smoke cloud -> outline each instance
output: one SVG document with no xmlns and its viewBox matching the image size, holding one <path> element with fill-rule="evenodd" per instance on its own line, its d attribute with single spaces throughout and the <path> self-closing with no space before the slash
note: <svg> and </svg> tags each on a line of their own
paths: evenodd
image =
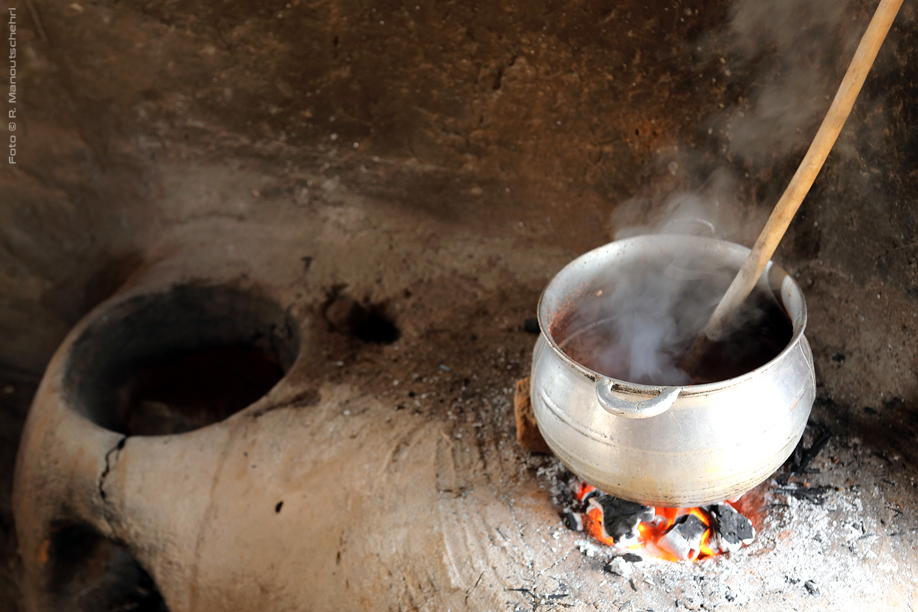
<svg viewBox="0 0 918 612">
<path fill-rule="evenodd" d="M 853 0 L 734 0 L 727 25 L 707 41 L 711 48 L 704 60 L 723 63 L 726 75 L 743 75 L 745 91 L 736 104 L 701 122 L 697 129 L 713 137 L 697 139 L 711 147 L 705 151 L 683 144 L 657 161 L 662 175 L 672 184 L 677 173 L 683 184 L 699 185 L 696 189 L 659 197 L 659 188 L 647 188 L 647 194 L 618 205 L 612 215 L 613 236 L 618 239 L 650 234 L 685 234 L 717 237 L 751 245 L 775 202 L 748 202 L 751 182 L 767 182 L 777 164 L 785 173 L 803 155 L 826 112 L 874 8 Z M 678 365 L 737 271 L 711 260 L 688 258 L 683 255 L 643 262 L 623 275 L 598 307 L 588 314 L 590 331 L 569 338 L 568 349 L 596 371 L 632 382 L 650 384 L 687 384 L 691 378 Z M 778 352 L 789 337 L 788 328 L 762 323 L 774 313 L 763 313 L 763 301 L 748 300 L 734 325 L 733 332 L 760 336 L 745 343 L 740 339 L 724 349 L 721 356 L 749 367 L 749 351 Z M 841 138 L 835 156 L 856 154 L 856 146 Z M 768 185 L 775 199 L 785 185 Z"/>
<path fill-rule="evenodd" d="M 613 264 L 609 283 L 581 301 L 567 321 L 563 338 L 555 338 L 562 349 L 575 360 L 602 374 L 635 383 L 658 385 L 680 385 L 724 379 L 737 374 L 736 368 L 770 349 L 761 348 L 761 341 L 745 330 L 746 339 L 734 338 L 708 360 L 704 371 L 688 373 L 679 366 L 689 347 L 701 330 L 739 268 L 702 248 L 675 247 L 671 250 L 647 249 L 646 255 L 628 264 Z M 640 234 L 711 237 L 718 224 L 703 218 L 711 210 L 704 199 L 684 194 L 673 198 L 667 204 L 668 213 L 654 228 L 641 228 Z M 753 299 L 744 307 L 733 321 L 727 337 L 740 329 L 747 330 L 763 318 L 762 305 Z"/>
<path fill-rule="evenodd" d="M 806 148 L 824 114 L 853 54 L 867 21 L 863 20 L 863 27 L 849 27 L 847 18 L 851 16 L 852 3 L 838 0 L 734 0 L 730 11 L 731 17 L 727 33 L 731 52 L 730 62 L 737 71 L 758 73 L 758 83 L 751 88 L 750 108 L 736 108 L 727 112 L 729 150 L 732 155 L 759 160 L 764 154 L 776 159 Z"/>
</svg>

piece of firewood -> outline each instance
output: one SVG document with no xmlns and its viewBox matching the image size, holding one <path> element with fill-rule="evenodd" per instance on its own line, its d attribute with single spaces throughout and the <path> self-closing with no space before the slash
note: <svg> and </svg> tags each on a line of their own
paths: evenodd
<svg viewBox="0 0 918 612">
<path fill-rule="evenodd" d="M 531 452 L 547 454 L 553 454 L 539 431 L 534 415 L 530 395 L 530 377 L 517 381 L 515 386 L 514 407 L 518 443 L 525 449 Z"/>
</svg>

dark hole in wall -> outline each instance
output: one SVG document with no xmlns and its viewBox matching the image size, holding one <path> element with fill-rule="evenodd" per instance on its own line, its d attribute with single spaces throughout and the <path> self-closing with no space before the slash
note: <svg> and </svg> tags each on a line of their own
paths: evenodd
<svg viewBox="0 0 918 612">
<path fill-rule="evenodd" d="M 54 527 L 48 549 L 48 562 L 51 568 L 49 589 L 54 596 L 58 609 L 82 612 L 168 612 L 168 608 L 152 578 L 129 552 L 123 547 L 102 536 L 92 528 L 79 524 L 61 524 Z"/>
<path fill-rule="evenodd" d="M 336 286 L 329 291 L 328 298 L 323 310 L 323 314 L 331 329 L 355 338 L 363 342 L 382 344 L 388 344 L 396 342 L 401 337 L 401 332 L 393 319 L 387 312 L 385 304 L 362 303 L 343 293 L 344 286 Z"/>
<path fill-rule="evenodd" d="M 224 287 L 202 286 L 176 286 L 166 292 L 127 299 L 99 315 L 75 343 L 70 354 L 65 377 L 65 388 L 77 409 L 99 425 L 126 435 L 164 435 L 190 431 L 222 420 L 260 399 L 279 381 L 292 364 L 299 351 L 297 325 L 273 301 L 250 292 Z"/>
<path fill-rule="evenodd" d="M 398 340 L 401 334 L 400 330 L 386 315 L 382 308 L 378 306 L 372 306 L 365 308 L 358 304 L 352 313 L 352 321 L 351 325 L 354 336 L 363 341 L 384 344 L 392 343 Z"/>
</svg>

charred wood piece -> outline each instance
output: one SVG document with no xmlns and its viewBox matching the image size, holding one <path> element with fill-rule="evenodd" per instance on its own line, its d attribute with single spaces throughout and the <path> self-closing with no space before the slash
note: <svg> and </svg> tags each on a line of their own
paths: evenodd
<svg viewBox="0 0 918 612">
<path fill-rule="evenodd" d="M 810 447 L 806 448 L 799 446 L 795 449 L 792 455 L 790 464 L 784 474 L 777 478 L 777 483 L 782 486 L 786 485 L 789 478 L 794 475 L 802 474 L 815 459 L 831 438 L 832 434 L 828 428 L 822 425 L 818 426 L 819 431 Z"/>
<path fill-rule="evenodd" d="M 571 511 L 565 511 L 562 516 L 562 520 L 564 524 L 569 530 L 578 532 L 583 531 L 583 521 L 580 513 Z"/>
<path fill-rule="evenodd" d="M 603 514 L 603 527 L 605 534 L 612 538 L 617 545 L 626 547 L 638 543 L 639 539 L 639 532 L 638 527 L 641 522 L 654 520 L 655 508 L 637 503 L 623 500 L 609 495 L 600 495 L 589 499 L 589 507 L 599 507 Z"/>
<path fill-rule="evenodd" d="M 801 501 L 807 501 L 818 505 L 822 504 L 825 494 L 833 488 L 828 486 L 810 487 L 804 487 L 782 486 L 775 489 L 777 493 L 792 496 Z"/>
<path fill-rule="evenodd" d="M 734 552 L 743 546 L 751 543 L 755 537 L 755 529 L 751 521 L 728 504 L 724 503 L 718 503 L 705 508 L 712 521 L 711 525 L 714 543 L 721 552 Z"/>
</svg>

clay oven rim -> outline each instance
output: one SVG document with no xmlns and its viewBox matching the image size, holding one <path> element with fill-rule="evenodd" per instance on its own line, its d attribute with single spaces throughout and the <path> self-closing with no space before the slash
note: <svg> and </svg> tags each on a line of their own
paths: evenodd
<svg viewBox="0 0 918 612">
<path fill-rule="evenodd" d="M 173 282 L 165 284 L 146 284 L 119 293 L 99 305 L 74 327 L 59 349 L 59 355 L 63 360 L 61 379 L 62 395 L 73 410 L 97 425 L 116 432 L 119 428 L 114 419 L 111 398 L 119 379 L 129 375 L 131 369 L 156 359 L 202 349 L 241 346 L 254 348 L 275 360 L 284 373 L 274 389 L 285 379 L 300 355 L 301 331 L 299 323 L 264 289 L 236 284 L 201 281 Z"/>
<path fill-rule="evenodd" d="M 622 394 L 640 396 L 655 396 L 660 392 L 661 386 L 645 385 L 602 375 L 572 359 L 558 346 L 551 332 L 553 323 L 575 308 L 574 303 L 592 294 L 597 289 L 586 278 L 576 285 L 576 289 L 562 296 L 551 297 L 565 282 L 570 283 L 570 277 L 583 276 L 584 269 L 594 268 L 603 260 L 613 262 L 633 252 L 645 252 L 652 249 L 662 253 L 676 248 L 715 252 L 722 251 L 740 252 L 745 257 L 751 250 L 736 243 L 711 238 L 682 235 L 645 235 L 614 241 L 585 253 L 569 263 L 556 274 L 542 292 L 537 307 L 539 327 L 548 344 L 562 361 L 578 374 L 594 382 L 600 377 L 622 385 L 615 390 Z M 788 272 L 770 260 L 757 286 L 773 296 L 775 300 L 792 319 L 793 335 L 783 350 L 765 364 L 741 375 L 721 381 L 693 385 L 661 387 L 667 389 L 678 388 L 680 397 L 704 395 L 739 385 L 768 371 L 782 361 L 786 354 L 793 351 L 804 335 L 807 321 L 807 312 L 802 290 Z"/>
</svg>

